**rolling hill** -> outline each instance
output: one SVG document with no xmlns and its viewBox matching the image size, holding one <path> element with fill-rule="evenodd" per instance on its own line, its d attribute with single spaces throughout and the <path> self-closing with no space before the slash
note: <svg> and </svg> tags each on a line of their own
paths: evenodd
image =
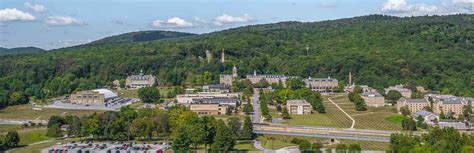
<svg viewBox="0 0 474 153">
<path fill-rule="evenodd" d="M 92 45 L 110 43 L 124 43 L 141 42 L 152 41 L 162 39 L 172 38 L 190 36 L 195 35 L 195 34 L 179 32 L 167 31 L 162 31 L 159 30 L 155 31 L 143 31 L 126 33 L 118 35 L 107 37 L 87 44 Z"/>
<path fill-rule="evenodd" d="M 177 39 L 165 39 L 125 43 L 108 43 L 104 41 L 95 45 L 89 45 L 53 50 L 43 54 L 26 55 L 7 57 L 0 57 L 0 102 L 8 98 L 10 94 L 17 92 L 38 98 L 51 97 L 70 93 L 77 90 L 89 89 L 111 84 L 114 79 L 124 79 L 127 75 L 137 73 L 142 68 L 146 73 L 157 75 L 163 85 L 200 85 L 208 82 L 203 73 L 209 71 L 212 75 L 212 82 L 218 82 L 220 73 L 229 73 L 234 65 L 238 67 L 240 75 L 250 74 L 255 70 L 259 73 L 272 73 L 306 77 L 329 77 L 339 79 L 341 83 L 346 83 L 348 71 L 352 71 L 355 83 L 368 85 L 380 89 L 389 85 L 410 83 L 443 93 L 474 97 L 474 15 L 461 14 L 445 16 L 398 17 L 374 15 L 318 22 L 284 22 L 269 24 L 247 26 Z M 224 64 L 219 62 L 220 52 L 225 48 L 226 60 Z M 210 50 L 213 58 L 209 64 L 206 59 L 205 50 Z M 122 41 L 118 39 L 111 42 Z"/>
<path fill-rule="evenodd" d="M 43 52 L 47 50 L 45 50 L 40 48 L 34 47 L 23 47 L 13 48 L 7 49 L 9 48 L 4 48 L 0 47 L 0 56 L 5 55 L 10 55 L 25 54 L 34 53 Z"/>
</svg>

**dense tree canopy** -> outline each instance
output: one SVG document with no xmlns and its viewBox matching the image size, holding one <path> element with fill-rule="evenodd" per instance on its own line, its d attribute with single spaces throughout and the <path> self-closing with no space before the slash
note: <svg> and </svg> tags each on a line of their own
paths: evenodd
<svg viewBox="0 0 474 153">
<path fill-rule="evenodd" d="M 224 73 L 230 74 L 234 64 L 238 67 L 240 76 L 251 73 L 254 69 L 259 73 L 280 74 L 305 77 L 309 76 L 318 77 L 331 76 L 347 83 L 347 72 L 352 71 L 354 82 L 371 86 L 380 89 L 389 85 L 400 84 L 413 81 L 417 84 L 429 89 L 462 96 L 474 96 L 474 47 L 473 38 L 474 34 L 473 15 L 428 16 L 403 18 L 377 15 L 311 23 L 287 22 L 243 27 L 195 36 L 145 42 L 119 43 L 107 43 L 95 45 L 86 45 L 59 49 L 40 54 L 8 56 L 0 57 L 0 106 L 16 104 L 10 100 L 10 96 L 15 92 L 38 98 L 49 98 L 71 93 L 78 90 L 91 89 L 112 84 L 115 79 L 123 79 L 128 75 L 137 73 L 141 68 L 148 74 L 157 75 L 163 85 L 200 85 L 209 81 L 209 74 L 212 83 L 218 82 L 219 74 Z M 218 57 L 222 48 L 226 49 L 226 63 L 223 64 L 216 58 L 209 62 L 205 60 L 205 50 L 209 50 L 214 57 Z M 309 45 L 309 51 L 304 49 Z"/>
</svg>

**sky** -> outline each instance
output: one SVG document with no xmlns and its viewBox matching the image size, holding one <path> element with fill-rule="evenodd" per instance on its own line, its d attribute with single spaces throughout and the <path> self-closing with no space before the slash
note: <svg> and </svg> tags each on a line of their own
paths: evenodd
<svg viewBox="0 0 474 153">
<path fill-rule="evenodd" d="M 181 31 L 200 34 L 247 25 L 274 23 L 284 21 L 291 21 L 312 22 L 360 16 L 374 14 L 382 14 L 400 16 L 441 15 L 463 13 L 474 13 L 474 0 L 0 0 L 0 47 L 12 48 L 17 47 L 33 46 L 45 49 L 52 49 L 77 45 L 100 39 L 105 37 L 133 31 L 156 30 Z"/>
</svg>

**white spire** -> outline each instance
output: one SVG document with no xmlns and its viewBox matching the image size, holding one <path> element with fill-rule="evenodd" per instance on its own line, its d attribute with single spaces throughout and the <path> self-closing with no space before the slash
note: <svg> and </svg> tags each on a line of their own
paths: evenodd
<svg viewBox="0 0 474 153">
<path fill-rule="evenodd" d="M 254 76 L 256 76 L 256 70 L 254 70 Z"/>
</svg>

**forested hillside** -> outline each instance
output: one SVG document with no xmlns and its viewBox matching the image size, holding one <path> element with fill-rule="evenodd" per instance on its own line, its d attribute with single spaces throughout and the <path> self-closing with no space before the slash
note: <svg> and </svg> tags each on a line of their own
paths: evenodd
<svg viewBox="0 0 474 153">
<path fill-rule="evenodd" d="M 45 50 L 40 48 L 34 47 L 26 47 L 10 48 L 4 48 L 0 47 L 0 56 L 5 55 L 11 55 L 24 54 L 33 53 L 37 53 L 45 51 Z"/>
<path fill-rule="evenodd" d="M 240 75 L 251 73 L 255 70 L 259 73 L 281 73 L 289 75 L 338 78 L 341 82 L 346 82 L 348 72 L 352 71 L 355 84 L 367 84 L 378 89 L 391 85 L 410 82 L 424 86 L 429 89 L 462 96 L 474 96 L 474 15 L 427 16 L 402 18 L 378 15 L 352 18 L 309 23 L 287 22 L 243 27 L 177 39 L 167 39 L 148 42 L 124 43 L 107 43 L 60 49 L 41 54 L 6 57 L 0 57 L 0 101 L 7 102 L 12 94 L 32 96 L 39 98 L 48 98 L 70 93 L 76 90 L 88 89 L 111 84 L 114 79 L 124 79 L 127 75 L 137 73 L 141 68 L 147 73 L 156 75 L 166 85 L 198 85 L 209 82 L 202 73 L 209 71 L 212 75 L 212 82 L 218 82 L 219 73 L 230 73 L 233 65 L 238 66 Z M 208 48 L 213 54 L 214 60 L 209 64 L 205 59 L 205 52 Z M 225 65 L 219 62 L 221 48 L 225 48 L 226 58 Z"/>
<path fill-rule="evenodd" d="M 157 30 L 159 31 L 143 31 L 126 33 L 114 36 L 107 37 L 90 43 L 89 44 L 94 44 L 115 43 L 122 43 L 141 42 L 150 41 L 169 38 L 172 38 L 195 35 L 194 34 L 188 33 L 179 32 L 167 31 L 161 31 Z"/>
</svg>

